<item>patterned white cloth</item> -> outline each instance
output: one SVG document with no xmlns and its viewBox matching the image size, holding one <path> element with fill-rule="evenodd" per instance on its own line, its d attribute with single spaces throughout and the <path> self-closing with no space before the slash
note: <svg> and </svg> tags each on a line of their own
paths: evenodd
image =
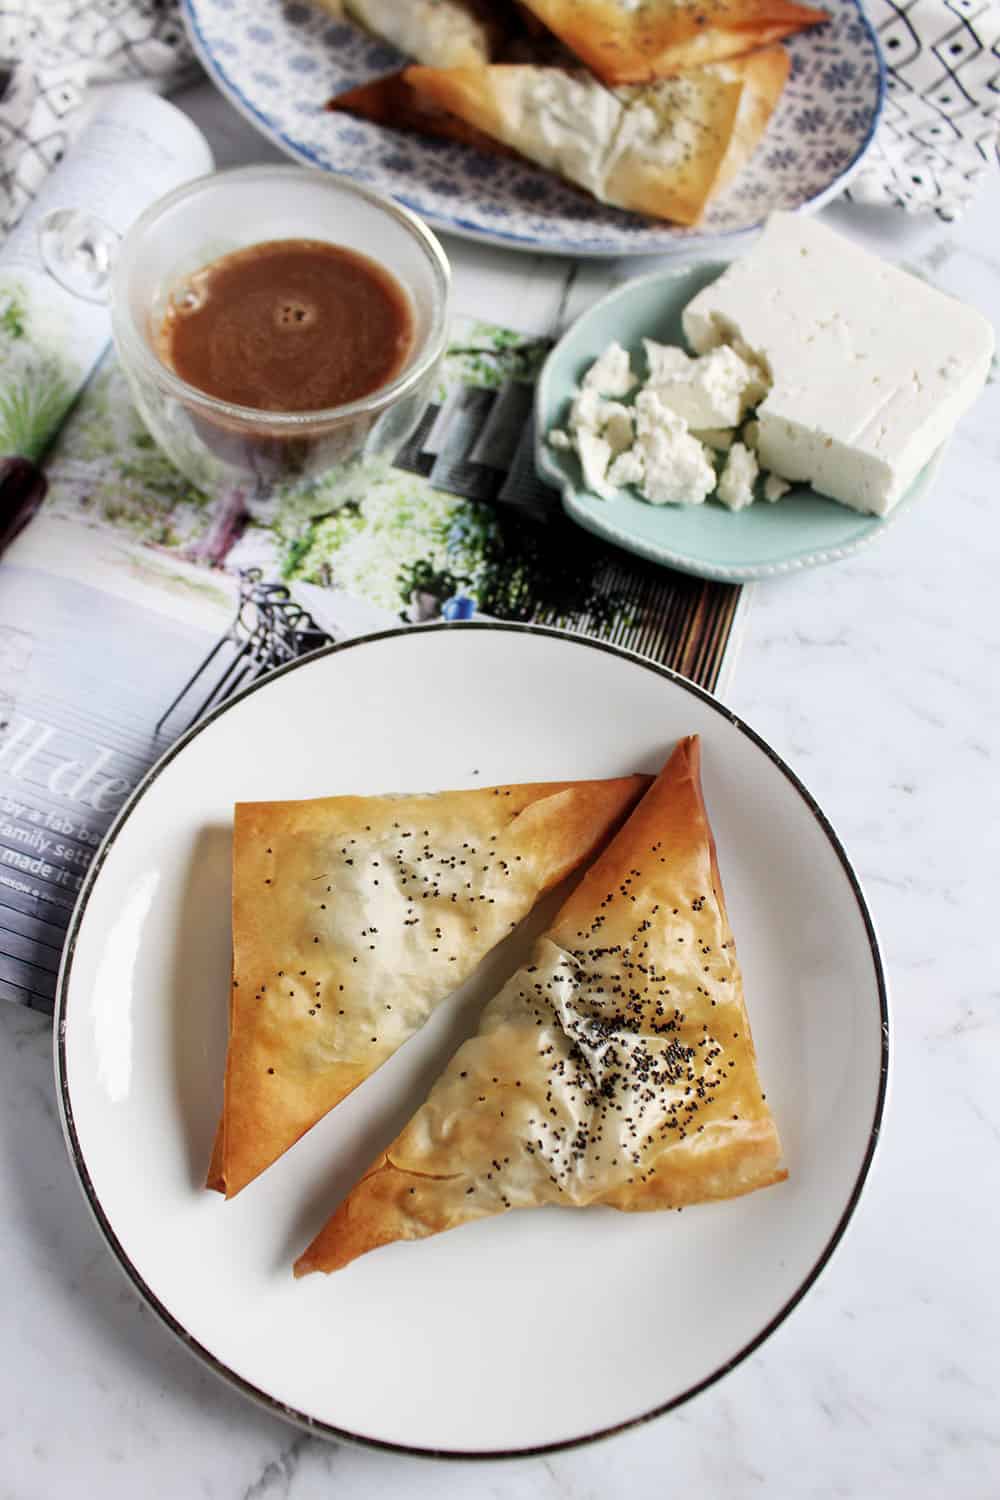
<svg viewBox="0 0 1000 1500">
<path fill-rule="evenodd" d="M 877 31 L 888 69 L 885 111 L 871 147 L 847 194 L 856 202 L 894 204 L 915 212 L 933 212 L 946 221 L 960 217 L 984 172 L 998 163 L 1000 116 L 1000 0 L 867 0 L 868 11 Z M 47 173 L 69 145 L 88 89 L 107 82 L 144 79 L 157 89 L 170 89 L 189 76 L 194 66 L 176 0 L 0 0 L 0 235 L 11 228 Z"/>
<path fill-rule="evenodd" d="M 0 0 L 0 236 L 12 228 L 50 169 L 61 159 L 83 117 L 81 108 L 91 87 L 114 82 L 145 79 L 160 90 L 174 86 L 195 68 L 175 0 Z"/>
<path fill-rule="evenodd" d="M 883 116 L 871 147 L 847 194 L 858 203 L 894 203 L 912 211 L 932 211 L 945 221 L 958 218 L 971 199 L 982 174 L 997 163 L 1000 120 L 1000 0 L 866 0 L 887 66 L 887 91 Z"/>
</svg>

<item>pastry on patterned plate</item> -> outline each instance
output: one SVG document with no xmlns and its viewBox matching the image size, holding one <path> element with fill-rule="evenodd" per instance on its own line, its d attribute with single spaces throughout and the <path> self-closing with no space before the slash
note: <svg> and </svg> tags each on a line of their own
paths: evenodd
<svg viewBox="0 0 1000 1500">
<path fill-rule="evenodd" d="M 644 82 L 677 73 L 686 68 L 746 53 L 828 19 L 826 12 L 788 0 L 643 0 L 640 5 L 631 0 L 523 0 L 524 6 L 534 14 L 608 85 Z"/>
<path fill-rule="evenodd" d="M 445 67 L 474 65 L 488 61 L 500 46 L 507 31 L 506 18 L 485 0 L 317 0 L 321 7 L 338 16 L 358 23 L 371 33 L 419 62 Z"/>
<path fill-rule="evenodd" d="M 681 741 L 656 782 L 566 902 L 530 958 L 485 1008 L 477 1034 L 460 1047 L 409 1124 L 354 1188 L 294 1266 L 297 1275 L 339 1269 L 368 1251 L 398 1240 L 424 1238 L 515 1207 L 604 1204 L 628 1211 L 666 1209 L 743 1194 L 785 1178 L 777 1130 L 762 1091 L 713 841 L 700 786 L 698 740 Z"/>
<path fill-rule="evenodd" d="M 271 1164 L 405 1042 L 494 946 L 522 921 L 541 895 L 599 850 L 648 785 L 648 776 L 606 780 L 525 784 L 414 796 L 338 797 L 306 801 L 239 804 L 235 811 L 233 869 L 233 970 L 223 1112 L 207 1183 L 231 1198 Z"/>
<path fill-rule="evenodd" d="M 789 58 L 782 48 L 770 48 L 649 84 L 609 90 L 586 71 L 524 65 L 439 69 L 417 66 L 406 69 L 402 78 L 418 96 L 447 114 L 583 188 L 605 203 L 687 224 L 697 223 L 711 197 L 740 170 L 755 149 L 781 94 L 789 69 Z"/>
<path fill-rule="evenodd" d="M 461 142 L 492 154 L 511 157 L 517 154 L 513 150 L 494 140 L 484 132 L 443 108 L 408 81 L 406 69 L 380 77 L 335 96 L 325 105 L 329 111 L 354 115 L 388 127 Z"/>
</svg>

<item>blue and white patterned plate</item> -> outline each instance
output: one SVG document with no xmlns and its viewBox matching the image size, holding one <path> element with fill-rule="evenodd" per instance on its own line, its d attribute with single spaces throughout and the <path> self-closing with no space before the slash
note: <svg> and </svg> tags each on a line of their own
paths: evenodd
<svg viewBox="0 0 1000 1500">
<path fill-rule="evenodd" d="M 323 110 L 329 97 L 402 65 L 401 55 L 313 5 L 279 0 L 181 0 L 193 45 L 217 87 L 276 145 L 301 162 L 347 175 L 395 197 L 442 230 L 513 248 L 581 256 L 657 254 L 706 246 L 757 227 L 773 209 L 816 209 L 843 189 L 869 145 L 881 112 L 885 85 L 884 67 L 875 37 L 858 0 L 823 0 L 831 21 L 789 40 L 792 73 L 766 135 L 750 164 L 713 204 L 697 228 L 674 226 L 600 205 L 539 169 L 452 143 L 417 137 Z"/>
</svg>

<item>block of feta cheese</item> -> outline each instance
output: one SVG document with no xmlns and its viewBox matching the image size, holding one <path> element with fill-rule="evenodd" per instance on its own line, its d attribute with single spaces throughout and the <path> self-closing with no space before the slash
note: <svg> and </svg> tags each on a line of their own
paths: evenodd
<svg viewBox="0 0 1000 1500">
<path fill-rule="evenodd" d="M 775 212 L 751 250 L 693 298 L 682 314 L 685 337 L 700 355 L 724 343 L 764 365 L 772 387 L 757 409 L 759 464 L 789 480 L 807 481 L 818 491 L 860 511 L 884 515 L 894 507 L 976 397 L 987 378 L 994 345 L 992 326 L 978 312 L 875 256 L 810 217 Z"/>
</svg>

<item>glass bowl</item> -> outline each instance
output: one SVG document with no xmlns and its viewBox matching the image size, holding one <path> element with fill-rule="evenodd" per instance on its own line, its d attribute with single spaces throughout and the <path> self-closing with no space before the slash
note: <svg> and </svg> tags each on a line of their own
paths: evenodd
<svg viewBox="0 0 1000 1500">
<path fill-rule="evenodd" d="M 111 294 L 112 328 L 117 351 L 139 411 L 152 436 L 179 469 L 202 490 L 239 489 L 258 496 L 273 485 L 305 481 L 363 454 L 393 455 L 414 430 L 430 398 L 447 341 L 450 268 L 438 240 L 416 215 L 368 188 L 329 173 L 288 165 L 244 167 L 200 177 L 162 197 L 137 219 L 122 241 L 113 274 Z M 172 298 L 181 295 L 188 277 L 219 257 L 263 242 L 284 239 L 324 240 L 366 254 L 393 274 L 409 298 L 413 320 L 413 345 L 404 367 L 392 381 L 361 398 L 333 408 L 303 412 L 263 411 L 214 398 L 181 379 L 156 353 L 156 335 Z"/>
</svg>

